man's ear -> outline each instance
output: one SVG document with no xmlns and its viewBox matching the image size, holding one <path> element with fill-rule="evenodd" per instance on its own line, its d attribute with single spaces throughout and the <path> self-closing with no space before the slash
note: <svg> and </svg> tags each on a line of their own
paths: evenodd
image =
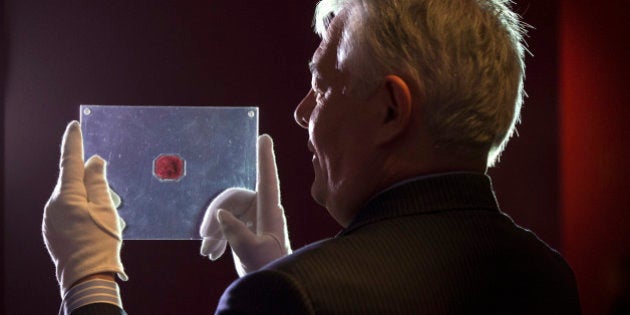
<svg viewBox="0 0 630 315">
<path fill-rule="evenodd" d="M 380 139 L 384 142 L 389 142 L 406 130 L 411 122 L 413 108 L 410 89 L 406 82 L 401 77 L 394 75 L 386 75 L 382 88 L 384 93 L 383 98 L 385 109 L 381 124 L 382 131 Z"/>
</svg>

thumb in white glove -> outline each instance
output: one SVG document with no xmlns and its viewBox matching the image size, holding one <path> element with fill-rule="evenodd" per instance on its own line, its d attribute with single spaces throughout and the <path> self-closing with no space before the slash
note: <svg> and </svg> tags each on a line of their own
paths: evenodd
<svg viewBox="0 0 630 315">
<path fill-rule="evenodd" d="M 120 259 L 120 251 L 122 244 L 121 232 L 123 223 L 114 207 L 108 188 L 105 172 L 105 161 L 97 156 L 91 157 L 84 166 L 81 129 L 77 121 L 73 121 L 67 127 L 63 137 L 60 164 L 60 175 L 56 186 L 44 210 L 42 229 L 43 237 L 50 255 L 56 267 L 56 276 L 60 285 L 62 298 L 67 290 L 77 281 L 87 276 L 107 272 L 118 273 L 119 278 L 126 281 L 128 279 Z"/>
<path fill-rule="evenodd" d="M 201 255 L 207 256 L 214 261 L 224 253 L 227 241 L 231 245 L 235 266 L 239 276 L 258 269 L 270 262 L 291 253 L 291 248 L 283 209 L 280 203 L 280 191 L 272 139 L 267 135 L 261 135 L 258 139 L 258 174 L 256 192 L 250 190 L 238 188 L 230 188 L 218 195 L 211 203 L 207 209 L 200 228 L 200 234 L 202 238 Z"/>
</svg>

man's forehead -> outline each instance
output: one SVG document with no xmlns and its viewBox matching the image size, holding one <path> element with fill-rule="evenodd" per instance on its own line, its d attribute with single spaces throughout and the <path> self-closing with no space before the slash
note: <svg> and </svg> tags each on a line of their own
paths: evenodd
<svg viewBox="0 0 630 315">
<path fill-rule="evenodd" d="M 314 75 L 326 70 L 321 64 L 326 64 L 331 63 L 335 69 L 337 67 L 337 51 L 339 47 L 342 32 L 344 28 L 347 15 L 343 12 L 346 10 L 341 10 L 338 15 L 332 17 L 326 31 L 323 35 L 319 46 L 315 51 L 309 64 L 309 68 Z"/>
</svg>

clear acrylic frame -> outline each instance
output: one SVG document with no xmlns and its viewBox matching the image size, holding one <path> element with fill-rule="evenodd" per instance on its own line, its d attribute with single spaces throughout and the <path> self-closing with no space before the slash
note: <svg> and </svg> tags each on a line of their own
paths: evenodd
<svg viewBox="0 0 630 315">
<path fill-rule="evenodd" d="M 166 239 L 170 240 L 199 239 L 199 228 L 206 208 L 215 196 L 229 187 L 256 188 L 256 147 L 258 132 L 258 107 L 131 106 L 81 105 L 80 112 L 85 158 L 97 154 L 107 161 L 107 176 L 110 187 L 122 199 L 117 211 L 127 224 L 123 234 L 123 239 Z M 159 167 L 172 167 L 156 171 L 155 161 L 159 158 Z"/>
</svg>

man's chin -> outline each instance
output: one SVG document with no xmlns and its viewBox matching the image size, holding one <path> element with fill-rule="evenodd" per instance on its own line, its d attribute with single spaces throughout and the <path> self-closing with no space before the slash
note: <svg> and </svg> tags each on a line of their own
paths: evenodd
<svg viewBox="0 0 630 315">
<path fill-rule="evenodd" d="M 311 196 L 315 202 L 322 206 L 326 207 L 325 200 L 325 194 L 321 189 L 314 181 L 311 187 Z"/>
</svg>

